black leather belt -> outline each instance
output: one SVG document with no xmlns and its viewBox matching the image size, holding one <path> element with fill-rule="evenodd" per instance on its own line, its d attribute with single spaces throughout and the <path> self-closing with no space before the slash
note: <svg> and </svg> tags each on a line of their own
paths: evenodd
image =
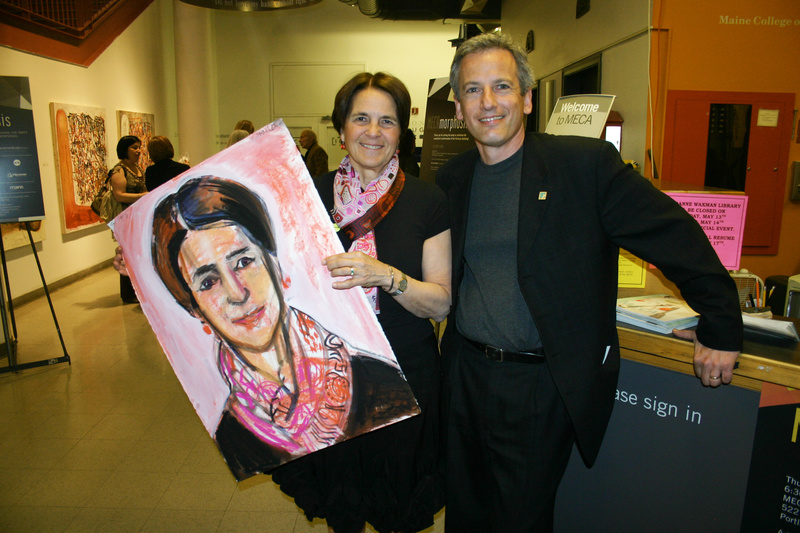
<svg viewBox="0 0 800 533">
<path fill-rule="evenodd" d="M 500 362 L 518 362 L 532 364 L 540 364 L 546 362 L 543 347 L 530 352 L 514 352 L 508 351 L 488 345 L 483 344 L 464 337 L 466 341 L 482 353 L 489 359 Z"/>
</svg>

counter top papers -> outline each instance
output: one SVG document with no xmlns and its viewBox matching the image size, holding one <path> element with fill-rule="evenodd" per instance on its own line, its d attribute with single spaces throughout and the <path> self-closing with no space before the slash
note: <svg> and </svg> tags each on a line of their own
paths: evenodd
<svg viewBox="0 0 800 533">
<path fill-rule="evenodd" d="M 689 307 L 686 302 L 676 297 L 664 294 L 622 298 L 617 300 L 616 317 L 617 321 L 636 326 L 654 332 L 668 334 L 674 329 L 686 329 L 697 325 L 699 315 Z"/>
<path fill-rule="evenodd" d="M 800 343 L 800 337 L 794 323 L 787 320 L 778 320 L 770 318 L 762 318 L 749 316 L 747 313 L 742 313 L 744 327 L 784 338 L 791 339 Z"/>
</svg>

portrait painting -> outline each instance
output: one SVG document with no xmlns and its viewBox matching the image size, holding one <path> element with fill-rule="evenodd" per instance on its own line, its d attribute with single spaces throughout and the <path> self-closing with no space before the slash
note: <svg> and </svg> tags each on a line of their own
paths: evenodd
<svg viewBox="0 0 800 533">
<path fill-rule="evenodd" d="M 107 127 L 104 109 L 56 103 L 51 103 L 51 110 L 59 191 L 61 199 L 62 233 L 69 233 L 100 224 L 101 220 L 91 209 L 91 203 L 107 177 Z"/>
<path fill-rule="evenodd" d="M 127 135 L 132 135 L 138 137 L 141 141 L 141 155 L 138 163 L 143 171 L 153 163 L 147 150 L 148 143 L 154 135 L 154 114 L 117 110 L 117 125 L 120 138 Z"/>
<path fill-rule="evenodd" d="M 362 289 L 336 290 L 323 258 L 344 251 L 287 127 L 278 120 L 194 167 L 134 203 L 113 221 L 112 229 L 124 252 L 125 261 L 143 310 L 194 407 L 237 480 L 270 471 L 283 463 L 420 413 L 416 402 Z"/>
</svg>

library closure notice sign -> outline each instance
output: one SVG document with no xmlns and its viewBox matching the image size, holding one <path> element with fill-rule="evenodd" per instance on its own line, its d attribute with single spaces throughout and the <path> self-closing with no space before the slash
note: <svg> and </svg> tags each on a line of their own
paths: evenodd
<svg viewBox="0 0 800 533">
<path fill-rule="evenodd" d="M 665 192 L 681 205 L 700 224 L 718 255 L 724 267 L 729 270 L 739 270 L 740 264 L 743 236 L 748 197 L 741 195 L 729 195 L 694 193 L 683 193 Z"/>
<path fill-rule="evenodd" d="M 545 133 L 556 135 L 572 135 L 596 138 L 600 138 L 615 97 L 611 95 L 573 95 L 559 98 L 546 128 Z"/>
</svg>

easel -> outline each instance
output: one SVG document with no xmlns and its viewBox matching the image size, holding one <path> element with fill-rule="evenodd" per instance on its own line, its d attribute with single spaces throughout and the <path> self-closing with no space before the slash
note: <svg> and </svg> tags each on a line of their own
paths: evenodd
<svg viewBox="0 0 800 533">
<path fill-rule="evenodd" d="M 29 239 L 32 251 L 37 265 L 44 290 L 48 301 L 55 326 L 61 345 L 63 353 L 62 357 L 54 358 L 21 364 L 16 364 L 16 354 L 17 332 L 10 287 L 4 246 L 0 238 L 0 257 L 2 264 L 6 293 L 5 298 L 2 291 L 0 291 L 0 314 L 2 319 L 9 365 L 0 369 L 0 374 L 10 372 L 17 372 L 21 370 L 42 366 L 46 366 L 64 362 L 71 364 L 59 325 L 35 246 L 29 221 L 25 221 L 25 226 Z M 13 343 L 7 327 L 9 314 L 10 316 L 13 334 Z M 6 298 L 8 303 L 8 316 L 6 309 Z"/>
</svg>

